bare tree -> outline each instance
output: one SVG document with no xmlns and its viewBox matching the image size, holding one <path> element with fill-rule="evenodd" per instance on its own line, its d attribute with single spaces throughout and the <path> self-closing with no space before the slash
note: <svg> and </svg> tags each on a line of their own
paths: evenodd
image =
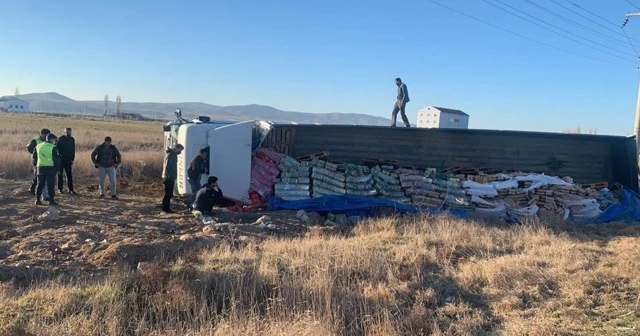
<svg viewBox="0 0 640 336">
<path fill-rule="evenodd" d="M 121 112 L 122 114 L 121 108 L 122 100 L 121 102 L 121 97 L 118 95 L 116 98 L 116 113 L 117 117 L 121 118 L 122 117 Z"/>
<path fill-rule="evenodd" d="M 104 116 L 107 116 L 108 106 L 109 101 L 109 97 L 110 96 L 106 95 L 104 97 Z"/>
<path fill-rule="evenodd" d="M 20 96 L 20 92 L 19 87 L 16 87 L 14 95 L 16 98 Z"/>
</svg>

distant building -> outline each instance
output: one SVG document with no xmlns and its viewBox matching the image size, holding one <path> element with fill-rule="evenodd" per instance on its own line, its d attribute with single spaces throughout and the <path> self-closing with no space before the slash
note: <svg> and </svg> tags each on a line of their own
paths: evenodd
<svg viewBox="0 0 640 336">
<path fill-rule="evenodd" d="M 417 126 L 420 128 L 445 128 L 468 129 L 469 115 L 463 111 L 452 109 L 432 106 L 428 106 L 418 111 L 417 118 Z"/>
<path fill-rule="evenodd" d="M 23 112 L 27 113 L 31 111 L 30 110 L 29 103 L 18 98 L 9 96 L 0 97 L 0 110 L 7 112 Z"/>
</svg>

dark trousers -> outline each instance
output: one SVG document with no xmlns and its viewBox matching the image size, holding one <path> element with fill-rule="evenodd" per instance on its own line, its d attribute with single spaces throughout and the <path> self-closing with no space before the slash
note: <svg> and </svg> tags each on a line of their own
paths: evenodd
<svg viewBox="0 0 640 336">
<path fill-rule="evenodd" d="M 211 213 L 213 209 L 214 206 L 223 207 L 235 206 L 235 202 L 225 198 L 211 198 L 209 199 L 205 200 L 201 203 L 203 204 L 194 205 L 195 209 L 201 212 L 206 213 Z"/>
<path fill-rule="evenodd" d="M 37 187 L 36 192 L 37 199 L 41 199 L 44 187 L 46 182 L 48 191 L 50 204 L 54 202 L 55 190 L 55 185 L 56 173 L 53 174 L 37 175 L 38 179 Z"/>
<path fill-rule="evenodd" d="M 38 184 L 38 178 L 37 169 L 34 165 L 33 168 L 33 176 L 31 185 L 29 189 L 30 191 L 35 192 L 37 184 Z"/>
<path fill-rule="evenodd" d="M 63 173 L 66 174 L 67 182 L 67 186 L 70 192 L 75 190 L 74 189 L 73 184 L 72 169 L 72 165 L 71 161 L 70 161 L 65 160 L 61 161 L 60 171 L 58 173 L 58 190 L 62 191 L 63 189 Z"/>
<path fill-rule="evenodd" d="M 171 179 L 165 179 L 164 182 L 164 196 L 162 202 L 162 209 L 165 210 L 170 210 L 170 202 L 173 195 L 175 180 Z"/>
<path fill-rule="evenodd" d="M 402 113 L 401 114 L 402 119 L 405 125 L 405 126 L 409 127 L 411 125 L 410 124 L 406 115 L 405 109 L 406 105 L 406 102 L 398 101 L 394 104 L 394 108 L 392 112 L 392 126 L 396 126 L 396 121 L 398 112 Z"/>
</svg>

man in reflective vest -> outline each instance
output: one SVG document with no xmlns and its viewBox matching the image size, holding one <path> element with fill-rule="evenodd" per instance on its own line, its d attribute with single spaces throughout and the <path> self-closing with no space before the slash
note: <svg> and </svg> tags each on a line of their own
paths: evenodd
<svg viewBox="0 0 640 336">
<path fill-rule="evenodd" d="M 33 156 L 36 146 L 47 141 L 47 136 L 51 133 L 47 128 L 42 129 L 39 136 L 32 139 L 27 147 L 27 151 Z M 33 177 L 31 185 L 28 191 L 35 195 L 36 186 L 38 181 L 37 170 L 35 166 L 35 162 L 34 161 L 33 170 Z"/>
<path fill-rule="evenodd" d="M 36 167 L 38 179 L 36 191 L 36 205 L 42 205 L 42 193 L 46 182 L 49 195 L 49 205 L 57 205 L 54 199 L 55 193 L 55 178 L 60 166 L 60 159 L 57 148 L 53 143 L 57 138 L 54 134 L 48 134 L 46 143 L 45 141 L 37 145 L 33 153 L 33 162 Z"/>
</svg>

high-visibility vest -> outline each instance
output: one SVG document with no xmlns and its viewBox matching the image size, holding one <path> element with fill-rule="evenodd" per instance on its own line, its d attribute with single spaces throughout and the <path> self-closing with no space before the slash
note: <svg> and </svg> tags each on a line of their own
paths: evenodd
<svg viewBox="0 0 640 336">
<path fill-rule="evenodd" d="M 39 137 L 35 137 L 33 140 L 35 141 L 37 145 L 42 143 L 44 142 L 46 141 L 44 141 Z"/>
<path fill-rule="evenodd" d="M 55 145 L 48 142 L 43 142 L 36 146 L 37 157 L 37 161 L 36 166 L 39 167 L 54 167 L 53 152 Z"/>
</svg>

